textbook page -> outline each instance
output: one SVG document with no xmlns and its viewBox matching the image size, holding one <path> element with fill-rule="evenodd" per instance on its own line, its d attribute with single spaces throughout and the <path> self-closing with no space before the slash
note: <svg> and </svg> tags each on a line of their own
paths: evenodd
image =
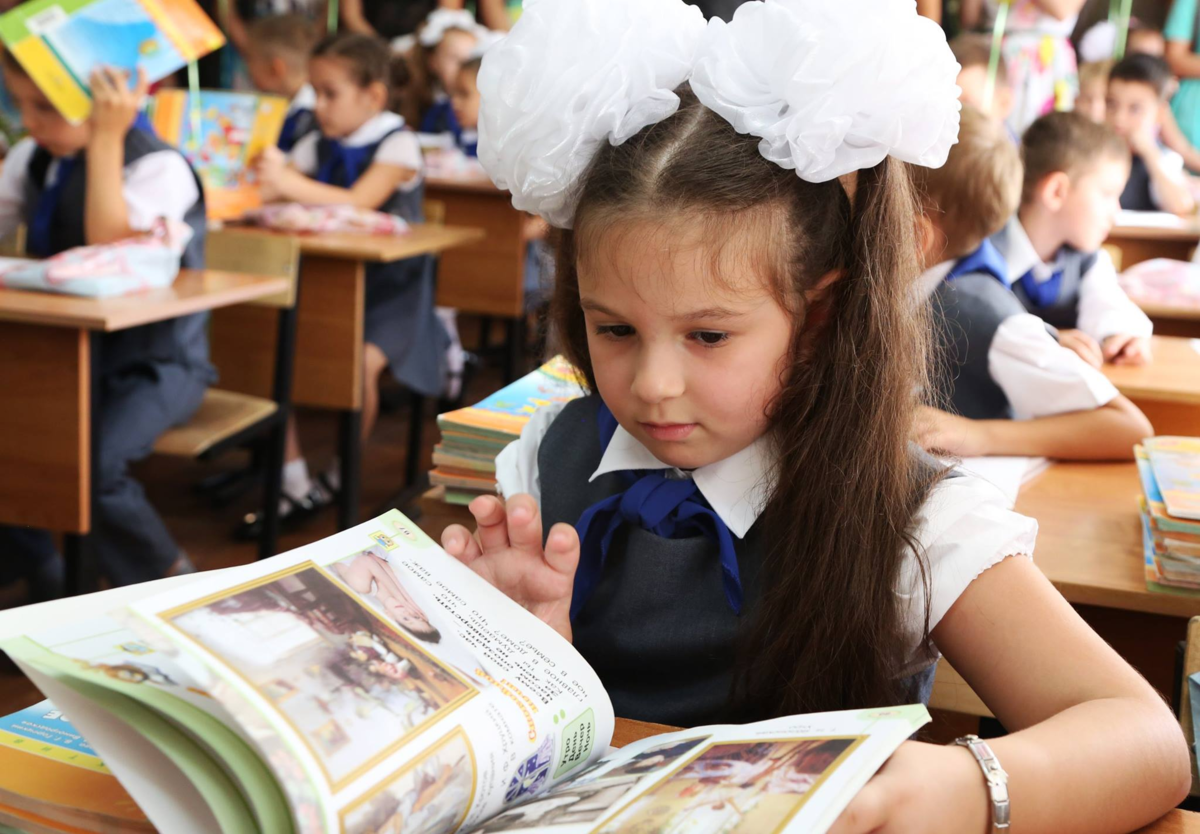
<svg viewBox="0 0 1200 834">
<path fill-rule="evenodd" d="M 481 833 L 533 831 L 568 834 L 632 832 L 754 834 L 761 832 L 798 832 L 820 834 L 828 829 L 848 803 L 902 742 L 931 719 L 923 705 L 890 709 L 851 711 L 787 717 L 743 726 L 708 726 L 644 739 L 607 756 L 569 781 L 470 830 Z"/>
<path fill-rule="evenodd" d="M 158 636 L 147 640 L 166 654 L 239 725 L 239 732 L 254 743 L 283 790 L 297 832 L 366 832 L 403 819 L 403 831 L 449 831 L 474 827 L 503 808 L 575 775 L 606 750 L 614 727 L 613 708 L 597 676 L 567 641 L 444 552 L 402 514 L 393 512 L 312 545 L 132 604 L 132 613 Z"/>
</svg>

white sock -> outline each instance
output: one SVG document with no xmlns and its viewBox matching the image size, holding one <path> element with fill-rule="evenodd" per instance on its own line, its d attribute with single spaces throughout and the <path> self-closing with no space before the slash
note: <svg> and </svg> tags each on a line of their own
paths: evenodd
<svg viewBox="0 0 1200 834">
<path fill-rule="evenodd" d="M 286 462 L 283 468 L 283 492 L 292 497 L 298 499 L 306 495 L 313 486 L 305 458 L 298 459 Z"/>
</svg>

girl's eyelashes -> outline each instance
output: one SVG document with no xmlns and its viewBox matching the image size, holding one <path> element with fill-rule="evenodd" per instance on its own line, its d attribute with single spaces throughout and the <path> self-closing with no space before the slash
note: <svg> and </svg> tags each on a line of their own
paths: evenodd
<svg viewBox="0 0 1200 834">
<path fill-rule="evenodd" d="M 596 335 L 618 340 L 625 338 L 634 334 L 635 330 L 631 325 L 598 325 L 596 328 Z"/>
<path fill-rule="evenodd" d="M 729 335 L 727 332 L 715 331 L 695 331 L 688 335 L 689 337 L 704 347 L 716 347 L 729 340 Z"/>
</svg>

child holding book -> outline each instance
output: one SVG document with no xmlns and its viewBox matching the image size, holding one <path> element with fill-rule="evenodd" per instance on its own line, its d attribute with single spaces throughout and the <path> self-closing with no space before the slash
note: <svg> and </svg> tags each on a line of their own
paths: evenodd
<svg viewBox="0 0 1200 834">
<path fill-rule="evenodd" d="M 0 175 L 0 236 L 9 235 L 22 222 L 28 230 L 28 254 L 45 258 L 77 246 L 111 243 L 150 230 L 163 217 L 189 224 L 194 234 L 181 259 L 185 268 L 203 268 L 206 229 L 205 206 L 200 182 L 182 155 L 156 137 L 139 111 L 147 86 L 141 77 L 131 90 L 128 75 L 109 68 L 100 69 L 89 79 L 94 109 L 86 122 L 75 126 L 66 120 L 7 51 L 2 58 L 5 84 L 16 102 L 29 135 L 11 149 Z M 208 357 L 207 314 L 196 314 L 101 336 L 99 350 L 100 411 L 91 418 L 99 424 L 99 465 L 92 473 L 97 512 L 90 543 L 100 572 L 114 585 L 133 584 L 193 569 L 129 470 L 130 463 L 148 456 L 158 435 L 190 418 L 217 377 Z M 47 566 L 58 562 L 50 533 L 0 527 L 0 550 L 9 566 L 26 565 L 35 587 Z"/>
<path fill-rule="evenodd" d="M 480 161 L 520 209 L 537 212 L 561 230 L 553 314 L 565 347 L 588 381 L 591 396 L 539 411 L 496 463 L 502 494 L 473 502 L 477 531 L 451 526 L 442 535 L 446 549 L 573 642 L 600 675 L 619 715 L 678 724 L 900 703 L 926 694 L 934 662 L 943 653 L 1013 733 L 991 744 L 1007 775 L 1015 816 L 1028 834 L 1133 829 L 1161 815 L 1188 792 L 1188 753 L 1176 721 L 1156 693 L 1081 621 L 1031 562 L 1035 523 L 1005 510 L 999 492 L 969 475 L 948 473 L 909 445 L 930 326 L 913 303 L 917 218 L 907 162 L 942 164 L 957 131 L 956 68 L 940 29 L 904 3 L 773 0 L 742 5 L 726 26 L 675 0 L 539 0 L 483 64 Z M 976 759 L 965 749 L 908 742 L 857 797 L 833 828 L 839 834 L 883 831 L 984 832 L 992 810 Z"/>
<path fill-rule="evenodd" d="M 1009 284 L 1011 268 L 992 238 L 1019 206 L 1022 188 L 1022 167 L 1018 154 L 1001 132 L 970 108 L 963 111 L 959 140 L 942 168 L 917 171 L 919 189 L 925 196 L 922 292 L 932 299 L 939 362 L 934 385 L 951 412 L 923 409 L 918 422 L 919 441 L 927 448 L 962 455 L 1031 455 L 1070 459 L 1115 459 L 1132 457 L 1134 444 L 1153 431 L 1142 414 L 1093 366 L 1070 348 L 1066 331 L 1056 339 L 1044 321 L 1027 311 Z M 1016 245 L 1016 235 L 999 237 L 1024 271 L 1030 269 L 1028 250 Z M 1084 258 L 1064 255 L 1065 267 L 1076 280 L 1086 264 Z"/>
<path fill-rule="evenodd" d="M 316 95 L 308 79 L 308 60 L 316 39 L 314 26 L 308 18 L 298 13 L 261 18 L 251 25 L 246 60 L 247 71 L 255 87 L 261 92 L 289 99 L 289 107 L 277 145 L 283 152 L 290 152 L 300 138 L 317 129 L 314 111 Z"/>
<path fill-rule="evenodd" d="M 1054 113 L 1041 118 L 1023 136 L 1024 182 L 1020 209 L 991 240 L 1007 264 L 1007 278 L 1024 308 L 1058 330 L 1059 343 L 1070 347 L 1096 368 L 1106 361 L 1122 364 L 1145 364 L 1151 360 L 1150 338 L 1154 328 L 1148 317 L 1123 293 L 1109 254 L 1101 249 L 1120 209 L 1120 196 L 1129 175 L 1129 151 L 1124 141 L 1109 129 L 1074 113 Z"/>
<path fill-rule="evenodd" d="M 1132 153 L 1133 165 L 1120 202 L 1123 209 L 1149 211 L 1159 210 L 1186 215 L 1196 207 L 1185 173 L 1183 156 L 1165 147 L 1160 140 L 1162 110 L 1171 80 L 1170 72 L 1163 60 L 1150 55 L 1132 54 L 1116 64 L 1110 73 L 1106 109 L 1108 125 L 1126 141 Z"/>
<path fill-rule="evenodd" d="M 386 110 L 391 55 L 385 42 L 371 36 L 345 33 L 324 39 L 313 52 L 308 71 L 316 94 L 315 115 L 319 129 L 301 139 L 287 158 L 274 148 L 263 155 L 259 168 L 265 198 L 316 204 L 345 204 L 392 213 L 410 222 L 421 222 L 423 189 L 422 160 L 417 141 L 400 116 Z M 434 313 L 434 275 L 432 258 L 421 257 L 388 264 L 369 264 L 366 270 L 363 439 L 373 431 L 379 408 L 378 382 L 385 368 L 407 388 L 430 397 L 442 392 L 447 334 Z M 293 422 L 289 426 L 284 481 L 285 506 L 282 519 L 294 525 L 328 505 L 338 484 L 336 460 L 320 486 L 310 478 Z M 262 513 L 250 514 L 242 526 L 243 535 L 256 535 Z"/>
</svg>

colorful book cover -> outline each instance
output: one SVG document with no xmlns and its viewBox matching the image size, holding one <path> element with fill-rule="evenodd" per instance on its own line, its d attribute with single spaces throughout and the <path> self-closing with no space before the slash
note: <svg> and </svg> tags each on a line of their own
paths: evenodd
<svg viewBox="0 0 1200 834">
<path fill-rule="evenodd" d="M 435 466 L 444 469 L 452 469 L 486 473 L 494 475 L 496 468 L 494 456 L 477 454 L 454 449 L 449 449 L 443 444 L 437 444 L 434 449 L 432 458 Z"/>
<path fill-rule="evenodd" d="M 62 822 L 89 819 L 112 822 L 133 830 L 153 830 L 145 816 L 82 736 L 50 701 L 43 701 L 16 713 L 0 718 L 0 802 L 26 814 L 37 814 Z"/>
<path fill-rule="evenodd" d="M 468 490 L 480 493 L 495 494 L 496 482 L 495 477 L 474 473 L 437 468 L 430 471 L 429 476 L 431 484 L 462 490 Z"/>
<path fill-rule="evenodd" d="M 1139 499 L 1143 510 L 1148 515 L 1153 531 L 1162 534 L 1177 534 L 1200 535 L 1200 523 L 1170 515 L 1167 510 L 1152 467 L 1148 451 L 1141 445 L 1136 445 L 1135 450 L 1136 464 L 1144 495 Z"/>
<path fill-rule="evenodd" d="M 132 71 L 141 68 L 149 82 L 158 81 L 224 44 L 224 36 L 194 0 L 31 0 L 0 16 L 0 39 L 57 109 L 72 123 L 80 123 L 90 115 L 91 101 L 88 82 L 93 70 L 102 65 Z"/>
<path fill-rule="evenodd" d="M 235 219 L 263 204 L 252 164 L 263 150 L 276 144 L 287 114 L 288 102 L 280 97 L 217 91 L 200 91 L 198 103 L 188 91 L 168 90 L 155 94 L 151 120 L 156 132 L 165 141 L 179 148 L 200 176 L 204 184 L 208 217 L 213 220 Z M 198 121 L 198 131 L 194 129 L 194 121 Z"/>
<path fill-rule="evenodd" d="M 438 417 L 439 429 L 480 434 L 499 439 L 516 439 L 537 408 L 559 402 L 567 402 L 583 395 L 583 378 L 562 356 L 557 356 L 538 369 L 473 406 L 444 414 Z"/>
<path fill-rule="evenodd" d="M 1146 439 L 1144 445 L 1168 514 L 1177 518 L 1200 520 L 1200 438 L 1174 437 L 1167 436 Z"/>
<path fill-rule="evenodd" d="M 1147 589 L 1152 592 L 1186 596 L 1200 596 L 1200 585 L 1195 588 L 1175 586 L 1164 574 L 1157 559 L 1150 529 L 1149 518 L 1143 513 L 1142 520 L 1145 575 Z"/>
</svg>

